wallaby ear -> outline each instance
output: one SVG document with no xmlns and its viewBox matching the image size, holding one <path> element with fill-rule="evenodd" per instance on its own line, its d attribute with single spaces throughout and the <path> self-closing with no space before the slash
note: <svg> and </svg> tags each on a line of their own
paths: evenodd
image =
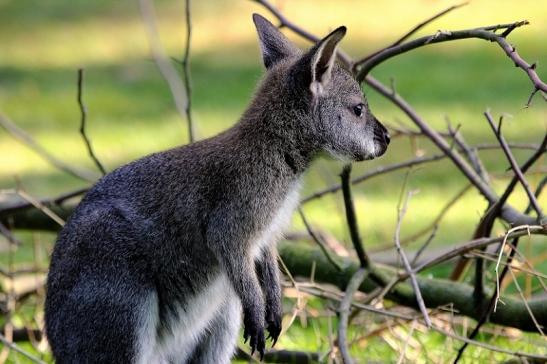
<svg viewBox="0 0 547 364">
<path fill-rule="evenodd" d="M 253 16 L 253 20 L 257 29 L 260 42 L 260 46 L 262 53 L 263 61 L 267 69 L 269 69 L 273 65 L 283 59 L 290 56 L 299 54 L 300 51 L 269 21 L 260 15 L 255 13 Z"/>
<path fill-rule="evenodd" d="M 311 77 L 310 89 L 314 95 L 321 95 L 323 92 L 325 87 L 330 81 L 332 68 L 336 57 L 336 51 L 338 44 L 345 35 L 346 33 L 346 26 L 341 26 L 322 39 L 319 43 L 310 50 L 311 56 Z"/>
</svg>

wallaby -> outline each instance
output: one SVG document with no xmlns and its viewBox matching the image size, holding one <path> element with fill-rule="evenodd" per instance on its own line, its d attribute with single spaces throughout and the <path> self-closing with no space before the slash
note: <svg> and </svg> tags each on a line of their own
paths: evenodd
<svg viewBox="0 0 547 364">
<path fill-rule="evenodd" d="M 55 359 L 60 363 L 229 363 L 234 352 L 241 323 L 252 350 L 264 355 L 266 330 L 274 343 L 280 334 L 282 314 L 281 292 L 275 244 L 297 205 L 302 175 L 316 157 L 324 152 L 338 158 L 361 161 L 383 155 L 390 140 L 387 131 L 371 113 L 359 86 L 350 73 L 335 62 L 337 45 L 346 33 L 346 27 L 336 29 L 306 52 L 302 52 L 265 18 L 255 14 L 253 18 L 258 32 L 263 60 L 267 71 L 250 105 L 236 125 L 212 138 L 145 157 L 117 169 L 100 180 L 86 195 L 60 233 L 51 258 L 45 307 L 45 328 Z"/>
</svg>

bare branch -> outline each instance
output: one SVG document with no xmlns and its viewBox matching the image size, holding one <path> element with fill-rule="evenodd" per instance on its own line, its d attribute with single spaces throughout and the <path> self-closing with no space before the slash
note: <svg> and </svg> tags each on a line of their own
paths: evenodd
<svg viewBox="0 0 547 364">
<path fill-rule="evenodd" d="M 368 275 L 369 271 L 363 268 L 359 268 L 355 273 L 350 280 L 346 288 L 344 296 L 339 307 L 339 315 L 340 315 L 338 327 L 338 343 L 342 358 L 343 364 L 351 364 L 354 362 L 350 355 L 347 340 L 347 332 L 351 303 L 353 299 L 353 296 Z"/>
<path fill-rule="evenodd" d="M 420 247 L 415 254 L 411 263 L 411 266 L 415 266 L 419 260 L 419 259 L 421 255 L 433 240 L 435 237 L 438 229 L 438 225 L 434 225 L 434 226 L 431 233 L 424 243 Z"/>
<path fill-rule="evenodd" d="M 21 245 L 21 243 L 11 232 L 4 224 L 0 222 L 0 235 L 2 235 L 7 239 L 10 244 L 17 245 Z"/>
<path fill-rule="evenodd" d="M 81 67 L 78 71 L 78 79 L 77 83 L 78 87 L 77 95 L 77 99 L 80 109 L 81 116 L 80 123 L 80 133 L 86 145 L 87 150 L 90 157 L 101 172 L 104 176 L 106 174 L 106 170 L 101 163 L 94 153 L 93 148 L 92 150 L 91 142 L 86 133 L 87 108 L 83 100 L 83 91 L 84 75 L 84 71 Z"/>
<path fill-rule="evenodd" d="M 401 240 L 402 245 L 415 240 L 420 237 L 424 235 L 428 232 L 434 230 L 438 227 L 442 220 L 445 216 L 450 210 L 471 188 L 472 184 L 467 184 L 464 188 L 454 195 L 440 210 L 438 214 L 429 225 L 412 235 Z M 416 257 L 413 259 L 417 259 Z"/>
<path fill-rule="evenodd" d="M 542 180 L 541 180 L 536 188 L 536 190 L 534 193 L 534 194 L 538 199 L 541 194 L 544 188 L 547 184 L 547 175 L 545 176 L 544 176 Z M 524 213 L 527 214 L 532 210 L 532 203 L 530 202 L 526 209 Z M 523 173 L 525 173 L 524 168 L 521 168 L 522 171 L 523 169 Z M 547 143 L 547 137 L 545 140 L 546 140 Z"/>
<path fill-rule="evenodd" d="M 341 174 L 343 195 L 347 221 L 350 232 L 351 239 L 362 267 L 365 268 L 370 267 L 370 260 L 364 249 L 360 235 L 352 197 L 350 181 L 351 168 L 351 164 L 347 164 L 344 168 Z"/>
<path fill-rule="evenodd" d="M 360 176 L 356 177 L 351 180 L 351 184 L 354 185 L 360 183 L 377 176 L 389 173 L 393 171 L 406 168 L 437 161 L 449 157 L 445 154 L 435 154 L 437 155 L 419 157 L 389 165 L 382 165 Z M 301 200 L 301 205 L 305 204 L 311 201 L 322 197 L 328 194 L 334 193 L 342 189 L 341 183 L 332 186 L 314 193 L 306 197 Z M 483 150 L 497 149 L 502 148 L 497 144 L 478 144 L 469 147 L 472 149 Z M 537 150 L 538 146 L 534 144 L 517 144 L 513 143 L 509 144 L 512 148 L 523 149 L 530 149 Z"/>
<path fill-rule="evenodd" d="M 400 232 L 403 218 L 407 210 L 408 202 L 414 192 L 409 191 L 404 201 L 402 206 L 398 212 L 398 217 L 394 239 L 396 248 L 399 255 L 400 256 L 404 266 L 407 273 L 410 277 L 412 286 L 413 287 L 419 309 L 423 316 L 427 327 L 430 328 L 432 324 L 427 311 L 417 280 L 415 272 L 414 272 L 406 255 L 400 244 Z"/>
<path fill-rule="evenodd" d="M 488 174 L 484 168 L 482 164 L 480 159 L 477 154 L 477 150 L 469 147 L 465 141 L 460 131 L 452 129 L 451 125 L 449 123 L 449 130 L 453 137 L 454 142 L 460 149 L 465 155 L 468 161 L 474 169 L 478 175 L 482 178 L 485 183 L 489 184 L 489 179 Z"/>
<path fill-rule="evenodd" d="M 86 187 L 65 193 L 53 198 L 41 199 L 37 200 L 41 205 L 45 206 L 50 207 L 54 205 L 60 205 L 66 201 L 75 197 L 81 196 L 87 192 L 90 189 Z M 15 213 L 15 212 L 35 207 L 36 206 L 23 198 L 23 200 L 12 203 L 0 204 L 0 217 Z M 20 197 L 16 190 L 11 190 L 14 194 Z M 4 193 L 7 191 L 3 191 Z"/>
<path fill-rule="evenodd" d="M 28 134 L 13 123 L 7 116 L 0 114 L 0 126 L 2 127 L 17 140 L 28 147 L 53 166 L 60 170 L 77 178 L 89 182 L 94 182 L 98 177 L 98 175 L 92 172 L 71 166 L 55 157 L 47 151 L 40 145 Z"/>
<path fill-rule="evenodd" d="M 511 152 L 511 151 L 501 132 L 501 118 L 500 120 L 500 124 L 497 129 L 488 110 L 484 114 L 490 126 L 494 132 L 516 176 L 524 188 L 529 200 L 536 212 L 540 222 L 545 218 L 536 198 L 529 185 L 523 173 Z M 527 167 L 531 166 L 540 155 L 545 152 L 545 148 L 547 144 L 547 134 L 546 134 L 540 148 L 526 164 Z"/>
<path fill-rule="evenodd" d="M 42 364 L 46 364 L 45 362 L 34 356 L 22 349 L 20 347 L 6 339 L 5 335 L 0 334 L 0 341 L 5 345 L 11 349 L 22 355 L 32 362 Z"/>
<path fill-rule="evenodd" d="M 399 107 L 421 130 L 431 141 L 449 157 L 454 164 L 490 203 L 494 203 L 499 199 L 495 193 L 472 169 L 450 146 L 442 136 L 441 136 L 423 120 L 409 104 L 398 94 L 393 95 L 387 87 L 371 76 L 368 75 L 365 80 L 370 86 Z M 502 210 L 501 216 L 504 220 L 516 225 L 535 224 L 534 219 L 519 212 L 509 206 L 505 205 Z"/>
<path fill-rule="evenodd" d="M 540 325 L 535 316 L 528 303 L 526 298 L 525 298 L 523 293 L 511 267 L 509 266 L 508 265 L 508 270 L 511 275 L 516 288 L 519 293 L 520 296 L 531 318 L 536 326 L 539 333 L 543 336 L 545 336 L 545 334 L 542 329 L 542 325 Z"/>
<path fill-rule="evenodd" d="M 60 227 L 64 227 L 65 222 L 62 218 L 51 209 L 29 194 L 22 189 L 18 188 L 15 192 L 34 207 L 60 226 Z"/>
<path fill-rule="evenodd" d="M 364 81 L 369 72 L 376 66 L 386 60 L 395 56 L 426 45 L 431 44 L 462 39 L 475 38 L 482 39 L 497 43 L 514 63 L 518 67 L 525 71 L 536 89 L 547 92 L 547 84 L 538 77 L 535 64 L 529 64 L 520 57 L 515 48 L 508 43 L 505 38 L 508 34 L 505 33 L 500 35 L 494 32 L 495 30 L 504 28 L 512 30 L 518 27 L 528 24 L 528 21 L 521 21 L 510 24 L 507 24 L 456 31 L 448 31 L 438 32 L 434 35 L 422 37 L 411 41 L 388 48 L 361 63 L 356 74 L 356 78 L 360 82 Z M 528 100 L 529 105 L 533 95 Z"/>
<path fill-rule="evenodd" d="M 339 263 L 330 251 L 325 245 L 325 244 L 322 240 L 315 232 L 311 227 L 308 222 L 301 208 L 299 208 L 298 211 L 308 233 L 317 244 L 323 252 L 331 264 L 335 266 L 338 271 L 343 270 Z"/>
<path fill-rule="evenodd" d="M 476 229 L 473 238 L 479 238 L 489 236 L 494 224 L 495 219 L 500 216 L 503 206 L 511 194 L 519 180 L 518 175 L 514 174 L 512 179 L 507 186 L 504 192 L 498 200 L 490 204 L 484 215 L 481 219 Z M 544 154 L 547 144 L 547 134 L 541 144 L 536 150 L 522 166 L 521 170 L 523 174 L 527 172 L 530 167 Z M 481 259 L 477 259 L 476 263 L 475 278 L 476 296 L 479 300 L 482 298 L 483 288 L 483 262 Z M 458 280 L 467 265 L 468 261 L 465 257 L 461 259 L 453 270 L 451 277 L 452 280 Z M 528 209 L 523 213 L 527 214 L 530 212 Z"/>
<path fill-rule="evenodd" d="M 188 100 L 180 78 L 176 70 L 166 55 L 161 43 L 157 29 L 155 12 L 153 4 L 151 0 L 139 0 L 141 14 L 145 26 L 149 44 L 153 58 L 161 74 L 169 86 L 176 108 L 181 117 L 185 117 Z"/>
<path fill-rule="evenodd" d="M 184 55 L 182 61 L 183 70 L 184 78 L 184 83 L 186 95 L 186 101 L 187 99 L 185 110 L 188 123 L 188 127 L 190 142 L 191 143 L 195 141 L 195 134 L 193 118 L 192 113 L 192 89 L 191 84 L 190 61 L 191 33 L 192 35 L 191 10 L 191 0 L 185 0 L 186 39 Z"/>
<path fill-rule="evenodd" d="M 514 238 L 526 235 L 532 234 L 547 235 L 547 229 L 542 226 L 536 225 L 528 226 L 528 231 L 517 231 L 509 232 L 505 235 L 501 237 L 493 237 L 489 238 L 485 237 L 472 240 L 468 242 L 458 244 L 446 252 L 431 258 L 414 268 L 415 273 L 423 270 L 436 265 L 440 263 L 454 258 L 474 249 L 479 249 L 493 244 L 502 242 L 505 238 Z M 403 274 L 400 279 L 405 279 L 409 276 Z"/>
<path fill-rule="evenodd" d="M 355 62 L 353 69 L 354 74 L 358 67 L 373 57 L 387 49 L 394 47 L 400 44 L 425 26 L 454 10 L 464 6 L 468 4 L 468 1 L 462 3 L 451 6 L 447 8 L 427 19 L 423 21 L 415 26 L 401 37 L 397 40 L 388 46 L 378 50 L 367 56 Z"/>
</svg>

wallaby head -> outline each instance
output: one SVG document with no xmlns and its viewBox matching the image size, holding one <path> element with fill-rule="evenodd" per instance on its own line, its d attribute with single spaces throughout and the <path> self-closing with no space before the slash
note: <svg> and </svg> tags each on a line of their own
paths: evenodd
<svg viewBox="0 0 547 364">
<path fill-rule="evenodd" d="M 263 60 L 267 73 L 257 95 L 257 99 L 266 98 L 281 109 L 280 113 L 292 119 L 278 126 L 284 128 L 284 133 L 293 133 L 289 137 L 300 143 L 312 153 L 326 152 L 337 159 L 361 161 L 378 157 L 385 153 L 390 140 L 387 130 L 374 116 L 369 109 L 367 101 L 355 79 L 350 72 L 336 63 L 336 52 L 338 44 L 347 32 L 345 27 L 339 27 L 317 43 L 308 52 L 303 52 L 294 45 L 270 22 L 258 14 L 254 14 L 253 19 L 258 32 Z"/>
</svg>

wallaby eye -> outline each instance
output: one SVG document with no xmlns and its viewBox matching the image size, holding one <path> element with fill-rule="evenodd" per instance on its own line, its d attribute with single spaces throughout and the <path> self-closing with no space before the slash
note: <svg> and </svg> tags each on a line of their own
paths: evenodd
<svg viewBox="0 0 547 364">
<path fill-rule="evenodd" d="M 364 109 L 364 104 L 360 103 L 361 104 L 358 104 L 353 107 L 353 111 L 356 116 L 361 117 Z"/>
</svg>

